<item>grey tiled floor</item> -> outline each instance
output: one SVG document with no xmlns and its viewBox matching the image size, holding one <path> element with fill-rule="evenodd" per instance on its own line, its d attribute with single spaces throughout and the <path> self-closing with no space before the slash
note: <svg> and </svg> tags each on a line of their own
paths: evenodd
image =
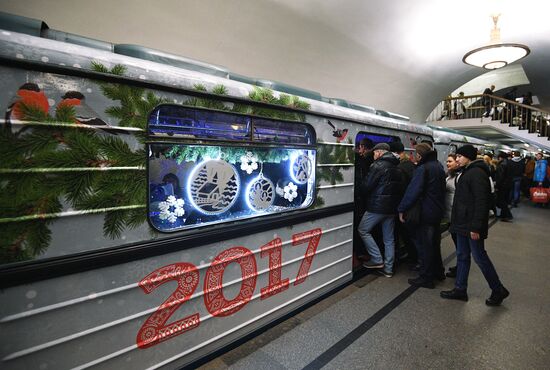
<svg viewBox="0 0 550 370">
<path fill-rule="evenodd" d="M 515 218 L 513 223 L 496 223 L 490 230 L 486 247 L 503 283 L 511 291 L 511 296 L 499 307 L 487 307 L 484 302 L 490 294 L 490 290 L 476 265 L 472 262 L 469 281 L 469 302 L 449 301 L 439 298 L 439 291 L 452 288 L 454 280 L 448 279 L 432 290 L 418 289 L 369 330 L 324 364 L 326 369 L 548 369 L 550 365 L 550 290 L 548 282 L 550 259 L 550 209 L 535 208 L 526 201 L 513 210 Z M 410 286 L 406 279 L 414 275 L 402 268 L 393 278 L 367 276 L 306 310 L 233 350 L 204 365 L 200 369 L 301 369 L 317 358 Z M 442 240 L 442 254 L 444 258 L 454 252 L 451 237 Z"/>
</svg>

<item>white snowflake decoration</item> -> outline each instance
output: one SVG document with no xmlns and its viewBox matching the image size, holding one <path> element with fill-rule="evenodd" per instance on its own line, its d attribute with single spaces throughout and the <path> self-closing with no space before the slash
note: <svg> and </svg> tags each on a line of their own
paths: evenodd
<svg viewBox="0 0 550 370">
<path fill-rule="evenodd" d="M 159 217 L 162 220 L 167 220 L 171 223 L 175 223 L 178 217 L 182 217 L 185 213 L 183 207 L 185 203 L 183 199 L 171 195 L 164 201 L 159 203 L 160 214 Z"/>
<path fill-rule="evenodd" d="M 283 190 L 284 192 L 284 198 L 291 202 L 298 196 L 297 189 L 297 185 L 291 182 L 289 182 L 289 184 L 285 186 Z"/>
<path fill-rule="evenodd" d="M 254 156 L 252 152 L 247 152 L 246 155 L 241 156 L 240 161 L 241 159 L 241 167 L 240 165 L 241 170 L 246 171 L 247 174 L 251 174 L 254 170 L 258 169 L 258 162 L 257 164 L 258 158 Z"/>
</svg>

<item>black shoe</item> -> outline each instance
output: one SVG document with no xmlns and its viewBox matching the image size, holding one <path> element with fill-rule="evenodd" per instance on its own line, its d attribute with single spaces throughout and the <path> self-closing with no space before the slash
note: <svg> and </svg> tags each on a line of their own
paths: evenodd
<svg viewBox="0 0 550 370">
<path fill-rule="evenodd" d="M 445 273 L 441 273 L 441 274 L 436 276 L 435 279 L 441 282 L 445 280 L 446 279 L 446 275 Z"/>
<path fill-rule="evenodd" d="M 454 267 L 450 267 L 448 272 L 445 275 L 450 278 L 455 278 L 457 274 L 457 266 L 452 266 Z"/>
<path fill-rule="evenodd" d="M 367 268 L 368 269 L 379 269 L 384 267 L 384 263 L 375 263 L 370 260 L 364 263 L 363 262 L 363 267 Z"/>
<path fill-rule="evenodd" d="M 408 279 L 408 283 L 413 286 L 426 288 L 429 289 L 434 289 L 435 287 L 433 281 L 422 277 L 417 277 L 419 278 L 412 278 Z"/>
<path fill-rule="evenodd" d="M 383 276 L 389 278 L 393 277 L 393 273 L 394 272 L 390 271 L 389 272 L 382 269 L 383 270 L 377 270 L 377 274 L 378 273 Z"/>
<path fill-rule="evenodd" d="M 499 289 L 493 290 L 491 296 L 485 301 L 486 305 L 491 306 L 499 306 L 502 302 L 504 299 L 508 297 L 510 293 L 509 292 L 505 287 L 501 286 Z"/>
<path fill-rule="evenodd" d="M 503 222 L 512 222 L 512 219 L 510 218 L 500 218 L 500 221 Z"/>
<path fill-rule="evenodd" d="M 446 291 L 441 291 L 440 294 L 441 298 L 448 299 L 459 300 L 467 302 L 468 300 L 468 296 L 466 290 L 462 290 L 454 288 L 452 290 Z"/>
</svg>

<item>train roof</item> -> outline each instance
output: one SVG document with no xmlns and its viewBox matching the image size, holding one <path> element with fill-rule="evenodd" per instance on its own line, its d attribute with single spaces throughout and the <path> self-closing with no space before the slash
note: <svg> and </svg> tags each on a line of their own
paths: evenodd
<svg viewBox="0 0 550 370">
<path fill-rule="evenodd" d="M 108 67 L 121 64 L 127 68 L 125 77 L 166 86 L 194 90 L 194 85 L 201 84 L 210 87 L 222 84 L 226 87 L 228 96 L 240 98 L 248 98 L 249 93 L 254 90 L 254 86 L 268 88 L 278 93 L 295 95 L 306 100 L 312 113 L 320 113 L 384 127 L 430 135 L 432 131 L 425 126 L 410 123 L 408 117 L 342 99 L 323 97 L 320 93 L 279 82 L 253 78 L 233 73 L 225 68 L 141 46 L 126 44 L 115 44 L 50 29 L 45 22 L 0 12 L 0 28 L 5 29 L 0 34 L 0 57 L 13 60 L 23 60 L 40 64 L 60 66 L 69 69 L 78 69 L 92 72 L 92 61 L 101 63 Z"/>
</svg>

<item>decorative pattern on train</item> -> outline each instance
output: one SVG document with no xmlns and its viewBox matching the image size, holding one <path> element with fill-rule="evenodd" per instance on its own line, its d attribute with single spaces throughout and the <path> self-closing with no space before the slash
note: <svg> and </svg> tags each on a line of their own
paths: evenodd
<svg viewBox="0 0 550 370">
<path fill-rule="evenodd" d="M 4 125 L 0 131 L 0 153 L 2 157 L 0 206 L 4 211 L 0 220 L 3 236 L 0 241 L 0 264 L 29 260 L 80 251 L 49 251 L 55 221 L 62 220 L 67 216 L 84 215 L 102 217 L 104 237 L 114 240 L 121 237 L 126 231 L 145 227 L 147 220 L 147 192 L 145 132 L 150 114 L 156 106 L 167 102 L 298 122 L 305 122 L 305 114 L 227 102 L 214 98 L 200 98 L 154 91 L 138 87 L 31 71 L 13 70 L 10 81 L 13 86 L 12 100 L 6 105 Z M 281 207 L 279 198 L 295 205 L 307 198 L 307 190 L 297 181 L 280 182 L 281 178 L 272 178 L 268 174 L 276 162 L 262 161 L 266 169 L 248 174 L 249 169 L 240 169 L 242 162 L 236 155 L 242 156 L 248 153 L 243 151 L 222 160 L 229 164 L 225 167 L 219 162 L 212 162 L 196 173 L 195 188 L 204 179 L 205 173 L 213 169 L 222 174 L 233 169 L 238 176 L 244 172 L 246 179 L 255 179 L 254 186 L 236 181 L 230 185 L 235 192 L 227 205 L 242 204 L 241 199 L 253 212 L 267 212 L 274 207 Z M 165 224 L 175 225 L 193 217 L 188 208 L 194 203 L 185 201 L 183 197 L 167 197 L 157 205 L 158 219 Z M 281 94 L 276 98 L 272 90 L 256 87 L 249 95 L 249 99 L 308 110 L 309 105 L 296 96 Z M 127 69 L 120 64 L 109 68 L 93 61 L 91 67 L 94 71 L 122 76 Z M 224 97 L 228 91 L 223 85 L 217 85 L 208 92 Z M 218 213 L 220 204 L 200 207 L 208 219 L 208 212 Z M 200 203 L 207 186 L 194 193 L 193 199 Z M 315 163 L 312 153 L 301 153 L 309 158 L 308 166 Z M 204 86 L 196 84 L 196 91 L 207 91 Z M 268 154 L 254 149 L 253 156 Z M 140 232 L 145 235 L 154 231 Z M 290 158 L 292 153 L 283 154 Z M 174 161 L 177 153 L 173 150 Z"/>
</svg>

